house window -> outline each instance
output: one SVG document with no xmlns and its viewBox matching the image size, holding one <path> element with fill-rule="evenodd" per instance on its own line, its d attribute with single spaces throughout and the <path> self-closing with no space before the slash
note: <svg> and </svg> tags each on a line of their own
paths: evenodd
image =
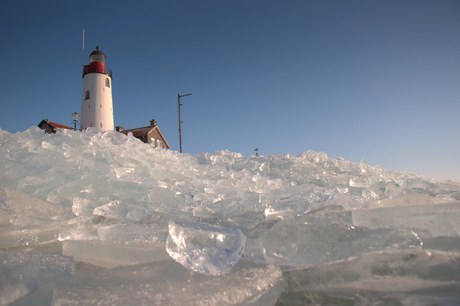
<svg viewBox="0 0 460 306">
<path fill-rule="evenodd" d="M 90 99 L 90 92 L 88 89 L 85 94 L 85 100 Z"/>
<path fill-rule="evenodd" d="M 105 86 L 110 88 L 110 82 L 108 78 L 106 78 L 105 82 Z"/>
<path fill-rule="evenodd" d="M 151 144 L 154 146 L 152 147 L 156 147 L 156 144 L 155 139 L 153 136 L 151 139 Z"/>
<path fill-rule="evenodd" d="M 162 141 L 161 140 L 157 140 L 157 146 L 158 148 L 162 148 Z"/>
</svg>

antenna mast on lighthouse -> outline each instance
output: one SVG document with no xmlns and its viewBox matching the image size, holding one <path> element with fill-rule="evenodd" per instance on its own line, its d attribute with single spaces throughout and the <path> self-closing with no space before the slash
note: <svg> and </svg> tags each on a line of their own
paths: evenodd
<svg viewBox="0 0 460 306">
<path fill-rule="evenodd" d="M 83 37 L 82 52 L 82 67 L 84 67 L 84 36 L 85 32 L 83 27 Z"/>
</svg>

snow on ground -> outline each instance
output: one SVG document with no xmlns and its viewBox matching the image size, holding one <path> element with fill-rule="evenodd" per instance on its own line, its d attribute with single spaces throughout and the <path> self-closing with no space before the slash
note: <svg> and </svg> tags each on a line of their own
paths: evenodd
<svg viewBox="0 0 460 306">
<path fill-rule="evenodd" d="M 296 156 L 289 154 L 245 157 L 229 151 L 191 155 L 157 149 L 134 138 L 112 131 L 106 132 L 90 129 L 83 132 L 60 130 L 55 134 L 46 134 L 36 126 L 24 132 L 13 134 L 0 130 L 0 305 L 343 305 L 460 305 L 460 184 L 448 181 L 440 182 L 421 176 L 385 170 L 362 161 L 354 164 L 341 158 L 329 159 L 326 154 L 308 151 Z"/>
</svg>

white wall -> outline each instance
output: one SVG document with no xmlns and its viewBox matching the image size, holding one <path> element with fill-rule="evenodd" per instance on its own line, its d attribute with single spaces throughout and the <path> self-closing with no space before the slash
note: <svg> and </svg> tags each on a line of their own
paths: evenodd
<svg viewBox="0 0 460 306">
<path fill-rule="evenodd" d="M 81 119 L 81 128 L 82 130 L 92 126 L 104 131 L 110 130 L 114 129 L 112 93 L 112 80 L 110 76 L 100 73 L 89 73 L 84 76 L 84 84 L 82 100 Z M 85 100 L 85 94 L 88 89 L 90 92 L 90 99 Z M 109 79 L 110 87 L 105 86 L 107 77 Z"/>
</svg>

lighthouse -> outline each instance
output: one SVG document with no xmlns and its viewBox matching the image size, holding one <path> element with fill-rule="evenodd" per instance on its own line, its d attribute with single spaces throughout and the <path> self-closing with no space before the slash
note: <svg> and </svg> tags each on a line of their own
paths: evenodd
<svg viewBox="0 0 460 306">
<path fill-rule="evenodd" d="M 81 114 L 81 129 L 83 130 L 89 127 L 95 127 L 100 130 L 105 131 L 114 129 L 113 107 L 112 96 L 112 72 L 105 64 L 106 56 L 97 46 L 95 51 L 90 54 L 90 61 L 89 65 L 84 65 L 82 76 L 84 80 Z"/>
</svg>

